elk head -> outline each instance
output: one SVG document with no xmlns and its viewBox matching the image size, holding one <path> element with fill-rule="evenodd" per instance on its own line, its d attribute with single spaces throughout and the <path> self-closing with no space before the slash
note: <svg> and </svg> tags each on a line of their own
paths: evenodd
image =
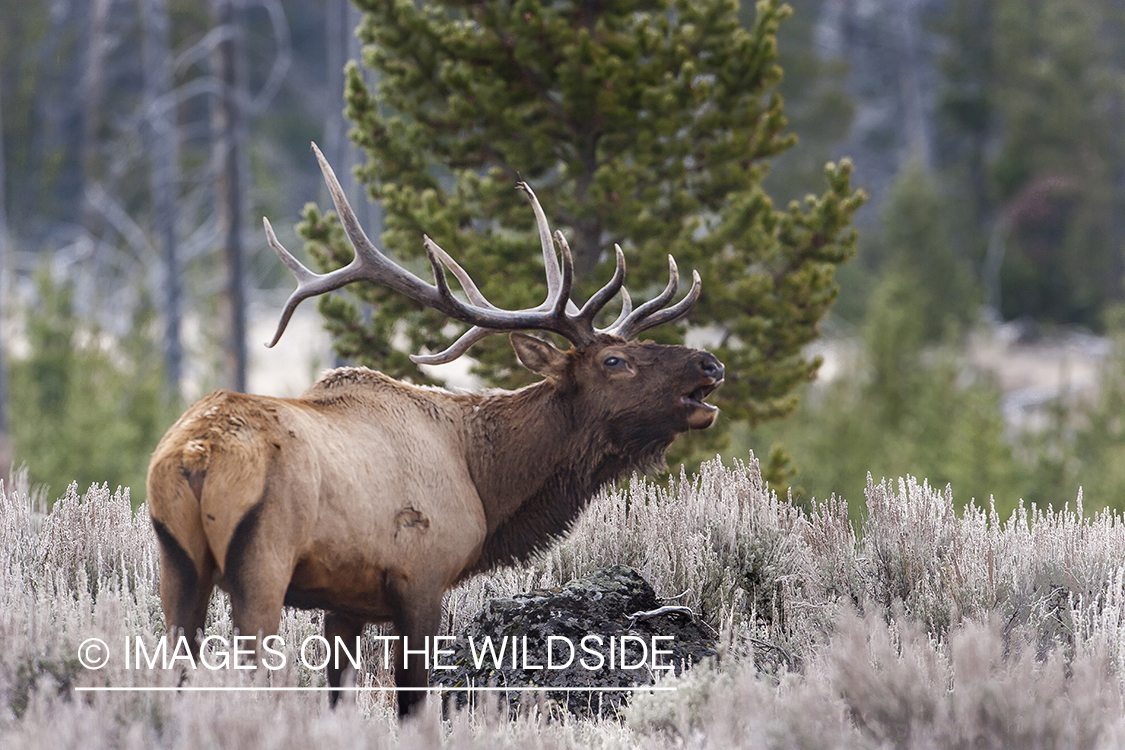
<svg viewBox="0 0 1125 750">
<path fill-rule="evenodd" d="M 522 181 L 517 186 L 527 194 L 535 215 L 546 272 L 547 299 L 537 307 L 520 310 L 502 310 L 487 300 L 461 266 L 426 235 L 422 239 L 436 280 L 431 285 L 394 263 L 375 247 L 363 231 L 330 165 L 314 142 L 313 148 L 344 230 L 355 250 L 355 258 L 346 266 L 326 274 L 315 274 L 298 261 L 280 244 L 267 218 L 263 220 L 269 244 L 298 280 L 298 286 L 285 305 L 274 338 L 267 346 L 275 346 L 299 302 L 359 280 L 381 284 L 471 327 L 446 350 L 435 354 L 410 356 L 418 364 L 441 364 L 454 360 L 487 335 L 507 331 L 522 365 L 554 382 L 556 390 L 583 406 L 572 410 L 621 434 L 607 436 L 612 442 L 661 452 L 679 433 L 711 426 L 718 410 L 703 400 L 722 383 L 724 368 L 712 354 L 686 347 L 632 341 L 641 332 L 684 316 L 699 296 L 701 285 L 699 274 L 693 271 L 691 288 L 683 299 L 669 307 L 680 283 L 676 262 L 669 254 L 669 282 L 660 294 L 635 309 L 624 285 L 625 261 L 622 249 L 615 245 L 616 268 L 611 279 L 580 308 L 570 299 L 573 283 L 573 261 L 568 242 L 561 232 L 551 233 L 547 219 L 531 187 Z M 605 328 L 595 328 L 594 318 L 619 291 L 623 306 L 617 319 Z M 519 331 L 538 330 L 557 333 L 575 345 L 568 352 Z M 447 269 L 459 281 L 468 303 L 454 296 L 447 280 Z"/>
<path fill-rule="evenodd" d="M 593 423 L 607 425 L 609 443 L 621 446 L 633 444 L 638 449 L 659 447 L 661 453 L 676 435 L 692 429 L 704 429 L 713 423 L 718 410 L 703 400 L 722 383 L 723 367 L 713 354 L 680 346 L 667 346 L 646 342 L 629 342 L 617 336 L 603 334 L 566 352 L 561 351 L 548 342 L 521 333 L 512 333 L 510 337 L 519 359 L 525 367 L 554 381 L 557 393 L 571 400 L 574 411 Z"/>
</svg>

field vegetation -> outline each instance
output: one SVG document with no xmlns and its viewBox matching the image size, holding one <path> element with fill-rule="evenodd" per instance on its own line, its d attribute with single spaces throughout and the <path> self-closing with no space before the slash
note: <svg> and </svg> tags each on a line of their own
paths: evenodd
<svg viewBox="0 0 1125 750">
<path fill-rule="evenodd" d="M 1115 747 L 1125 741 L 1125 523 L 1111 511 L 1083 515 L 1080 497 L 1053 507 L 1021 506 L 1007 518 L 977 503 L 957 513 L 949 490 L 913 480 L 867 482 L 860 525 L 852 525 L 845 499 L 832 498 L 806 510 L 769 492 L 754 460 L 728 467 L 714 460 L 664 486 L 639 477 L 598 497 L 567 538 L 528 564 L 474 579 L 448 595 L 445 629 L 455 633 L 489 598 L 560 583 L 608 564 L 635 566 L 662 594 L 692 608 L 723 636 L 722 658 L 666 683 L 676 692 L 638 694 L 619 720 L 575 721 L 540 703 L 513 722 L 501 717 L 486 699 L 444 719 L 434 700 L 420 719 L 399 728 L 385 693 L 363 692 L 334 712 L 323 693 L 81 692 L 79 687 L 177 687 L 179 670 L 127 670 L 119 657 L 97 672 L 84 669 L 76 659 L 80 642 L 98 636 L 114 648 L 128 637 L 161 635 L 156 545 L 144 508 L 134 513 L 127 493 L 96 485 L 82 496 L 75 485 L 46 514 L 20 485 L 0 496 L 0 747 L 302 748 L 326 743 L 352 747 L 625 748 L 695 747 L 868 748 Z M 289 664 L 277 673 L 193 672 L 187 686 L 323 685 L 323 675 Z M 288 643 L 320 631 L 320 613 L 286 610 L 281 633 Z M 206 632 L 230 635 L 228 602 L 219 595 L 213 602 Z M 360 687 L 388 685 L 386 674 L 366 672 L 356 678 Z"/>
</svg>

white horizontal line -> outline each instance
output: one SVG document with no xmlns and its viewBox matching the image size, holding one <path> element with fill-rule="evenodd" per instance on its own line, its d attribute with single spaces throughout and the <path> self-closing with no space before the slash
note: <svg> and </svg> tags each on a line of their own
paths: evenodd
<svg viewBox="0 0 1125 750">
<path fill-rule="evenodd" d="M 342 687 L 336 688 L 325 686 L 308 687 L 292 686 L 263 687 L 251 686 L 188 686 L 180 687 L 158 686 L 149 687 L 137 686 L 98 686 L 93 687 L 75 687 L 74 691 L 85 692 L 321 692 L 335 690 L 343 692 L 393 692 L 397 691 L 414 692 L 601 692 L 676 691 L 678 687 L 646 686 L 616 687 L 553 687 L 535 686 L 425 687 Z"/>
</svg>

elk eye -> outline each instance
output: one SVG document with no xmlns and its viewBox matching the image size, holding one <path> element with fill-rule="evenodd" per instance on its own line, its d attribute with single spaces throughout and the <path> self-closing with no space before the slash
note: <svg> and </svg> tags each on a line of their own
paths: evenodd
<svg viewBox="0 0 1125 750">
<path fill-rule="evenodd" d="M 616 356 L 609 356 L 604 361 L 604 365 L 608 368 L 616 368 L 621 366 L 625 363 L 622 359 Z"/>
</svg>

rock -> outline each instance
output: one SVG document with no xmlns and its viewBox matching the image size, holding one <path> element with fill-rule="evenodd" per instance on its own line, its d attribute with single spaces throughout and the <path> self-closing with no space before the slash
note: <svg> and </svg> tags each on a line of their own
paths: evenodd
<svg viewBox="0 0 1125 750">
<path fill-rule="evenodd" d="M 630 567 L 616 566 L 597 571 L 559 588 L 533 590 L 510 599 L 497 599 L 488 603 L 463 633 L 457 634 L 452 655 L 440 661 L 453 669 L 431 671 L 431 684 L 453 686 L 530 686 L 552 688 L 599 688 L 595 691 L 501 692 L 499 701 L 514 713 L 523 705 L 535 705 L 541 700 L 579 716 L 615 717 L 630 695 L 629 691 L 604 689 L 652 685 L 663 665 L 678 674 L 687 666 L 716 654 L 714 639 L 705 626 L 682 607 L 654 614 L 661 606 L 651 585 Z M 470 700 L 467 692 L 450 692 L 446 699 L 462 707 Z M 477 693 L 472 701 L 487 704 L 491 702 Z"/>
</svg>

